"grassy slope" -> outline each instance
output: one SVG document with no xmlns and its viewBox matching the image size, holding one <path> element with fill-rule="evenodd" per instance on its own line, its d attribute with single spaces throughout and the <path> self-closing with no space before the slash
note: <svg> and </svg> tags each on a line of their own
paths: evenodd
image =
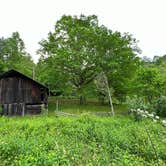
<svg viewBox="0 0 166 166">
<path fill-rule="evenodd" d="M 166 157 L 166 139 L 164 133 L 164 128 L 158 124 L 155 124 L 150 121 L 140 122 L 139 123 L 134 121 L 130 118 L 124 117 L 104 117 L 104 118 L 92 116 L 82 116 L 78 118 L 70 117 L 41 116 L 37 117 L 29 117 L 21 118 L 17 117 L 9 118 L 4 117 L 0 118 L 0 165 L 43 165 L 85 165 L 139 165 L 156 165 L 155 155 L 144 127 L 144 122 L 148 128 L 159 158 L 160 165 L 164 165 Z"/>
<path fill-rule="evenodd" d="M 113 117 L 82 116 L 78 117 L 56 117 L 54 113 L 55 107 L 55 99 L 51 98 L 49 105 L 49 116 L 18 117 L 14 117 L 10 118 L 2 117 L 0 119 L 0 165 L 39 165 L 43 166 L 62 165 L 124 165 L 156 165 L 156 157 L 145 129 L 144 125 L 146 125 L 149 130 L 151 137 L 156 149 L 160 165 L 164 165 L 166 161 L 166 139 L 163 127 L 150 121 L 140 122 L 135 122 L 132 118 L 122 115 L 126 110 L 126 106 L 116 106 L 115 108 L 117 116 Z M 79 106 L 78 101 L 72 100 L 59 100 L 59 111 L 81 114 L 81 113 L 94 112 L 109 112 L 109 106 L 100 106 L 98 103 L 90 102 L 85 106 Z"/>
</svg>

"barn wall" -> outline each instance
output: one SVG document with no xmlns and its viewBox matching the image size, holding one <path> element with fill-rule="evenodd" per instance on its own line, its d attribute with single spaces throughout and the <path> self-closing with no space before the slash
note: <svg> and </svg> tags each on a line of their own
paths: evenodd
<svg viewBox="0 0 166 166">
<path fill-rule="evenodd" d="M 1 104 L 18 103 L 41 103 L 41 92 L 39 87 L 35 85 L 32 81 L 27 79 L 27 80 L 20 78 L 12 77 L 8 77 L 10 78 L 5 78 L 0 80 L 0 102 Z"/>
<path fill-rule="evenodd" d="M 5 104 L 1 105 L 3 106 L 3 115 L 9 116 L 16 115 L 20 115 L 24 116 L 26 114 L 37 114 L 41 113 L 43 108 L 45 108 L 45 105 L 43 104 L 35 104 L 37 105 L 32 104 L 18 103 L 14 103 L 10 104 Z"/>
<path fill-rule="evenodd" d="M 3 106 L 3 114 L 7 116 L 14 115 L 23 115 L 24 117 L 25 111 L 25 104 L 23 103 L 14 103 L 10 104 L 5 104 L 1 105 Z"/>
<path fill-rule="evenodd" d="M 10 116 L 11 115 L 15 115 L 34 114 L 41 113 L 42 108 L 44 103 L 46 107 L 47 104 L 47 91 L 44 87 L 41 91 L 41 87 L 40 87 L 32 81 L 34 80 L 24 79 L 20 77 L 9 77 L 7 78 L 0 79 L 0 104 L 2 105 L 3 109 L 3 114 L 6 115 Z M 44 98 L 43 99 L 43 100 L 40 99 Z"/>
</svg>

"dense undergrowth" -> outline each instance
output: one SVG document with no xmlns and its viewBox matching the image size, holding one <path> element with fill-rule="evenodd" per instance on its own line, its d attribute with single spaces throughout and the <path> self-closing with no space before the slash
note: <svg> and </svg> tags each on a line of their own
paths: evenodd
<svg viewBox="0 0 166 166">
<path fill-rule="evenodd" d="M 78 118 L 70 117 L 41 116 L 37 117 L 26 117 L 22 118 L 16 117 L 9 118 L 5 117 L 0 117 L 0 165 L 6 166 L 13 165 L 39 165 L 43 166 L 62 165 L 115 165 L 121 166 L 136 165 L 165 165 L 166 161 L 166 139 L 165 128 L 159 124 L 156 124 L 151 121 L 135 122 L 132 118 L 126 117 L 103 117 L 105 118 L 98 117 L 82 116 Z M 144 126 L 148 129 L 152 143 L 153 142 L 157 156 L 155 154 L 154 150 Z"/>
</svg>

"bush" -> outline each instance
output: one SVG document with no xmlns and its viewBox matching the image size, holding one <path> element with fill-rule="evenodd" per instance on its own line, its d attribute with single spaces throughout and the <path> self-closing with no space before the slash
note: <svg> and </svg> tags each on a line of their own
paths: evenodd
<svg viewBox="0 0 166 166">
<path fill-rule="evenodd" d="M 126 104 L 128 105 L 129 110 L 134 109 L 148 110 L 149 112 L 151 110 L 151 106 L 149 104 L 145 104 L 144 99 L 140 97 L 139 97 L 136 95 L 135 95 L 131 97 L 127 96 L 126 100 Z"/>
<path fill-rule="evenodd" d="M 166 117 L 166 96 L 163 96 L 159 98 L 154 105 L 154 111 L 155 111 L 157 115 L 164 117 Z"/>
</svg>

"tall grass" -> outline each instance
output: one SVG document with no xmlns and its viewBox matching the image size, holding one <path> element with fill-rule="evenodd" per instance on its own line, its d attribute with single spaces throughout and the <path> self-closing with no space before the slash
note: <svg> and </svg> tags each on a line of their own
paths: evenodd
<svg viewBox="0 0 166 166">
<path fill-rule="evenodd" d="M 82 116 L 78 118 L 70 117 L 40 116 L 38 117 L 26 117 L 22 118 L 16 117 L 8 118 L 4 117 L 0 118 L 0 165 L 6 166 L 13 165 L 39 165 L 43 166 L 62 165 L 130 165 L 138 166 L 142 165 L 157 165 L 156 157 L 147 134 L 144 128 L 144 124 L 146 125 L 157 152 L 159 165 L 166 165 L 166 138 L 164 128 L 160 125 L 147 120 L 143 123 L 141 122 L 135 122 L 132 118 L 126 117 L 106 117 L 102 118 L 93 116 Z"/>
<path fill-rule="evenodd" d="M 49 109 L 48 109 L 51 113 L 55 111 L 56 109 L 56 103 L 58 100 L 58 110 L 64 112 L 80 114 L 83 113 L 87 113 L 104 112 L 110 112 L 111 110 L 110 106 L 106 104 L 107 105 L 102 105 L 97 101 L 93 99 L 94 100 L 89 100 L 86 105 L 80 105 L 78 99 L 64 99 L 52 97 L 50 98 L 49 99 Z M 126 113 L 127 109 L 128 108 L 124 105 L 114 105 L 115 109 L 115 113 L 118 114 L 122 114 Z"/>
</svg>

